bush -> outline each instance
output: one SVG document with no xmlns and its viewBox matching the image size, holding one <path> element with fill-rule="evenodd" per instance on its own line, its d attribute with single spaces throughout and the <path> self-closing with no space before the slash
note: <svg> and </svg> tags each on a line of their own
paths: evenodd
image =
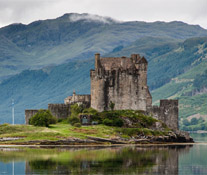
<svg viewBox="0 0 207 175">
<path fill-rule="evenodd" d="M 190 122 L 186 119 L 184 119 L 182 123 L 184 124 L 182 125 L 189 126 L 190 124 Z"/>
<path fill-rule="evenodd" d="M 103 124 L 109 126 L 113 126 L 113 120 L 108 119 L 104 119 L 103 122 Z"/>
<path fill-rule="evenodd" d="M 117 119 L 114 119 L 113 124 L 113 126 L 122 127 L 124 124 L 123 120 L 119 118 L 115 118 Z"/>
<path fill-rule="evenodd" d="M 77 127 L 81 127 L 81 123 L 74 123 L 74 125 L 72 126 Z"/>
<path fill-rule="evenodd" d="M 115 102 L 114 104 L 111 100 L 109 106 L 111 110 L 112 111 L 113 111 L 115 106 Z"/>
<path fill-rule="evenodd" d="M 80 123 L 80 119 L 79 118 L 75 116 L 72 116 L 68 118 L 68 122 L 72 125 L 74 125 L 76 123 Z"/>
<path fill-rule="evenodd" d="M 122 128 L 117 131 L 121 132 L 123 134 L 131 137 L 139 134 L 143 133 L 141 129 L 137 128 Z"/>
<path fill-rule="evenodd" d="M 34 116 L 30 118 L 29 123 L 30 124 L 36 126 L 43 126 L 47 127 L 51 124 L 56 124 L 57 122 L 57 118 L 54 117 L 49 110 L 39 110 Z"/>
<path fill-rule="evenodd" d="M 89 114 L 87 113 L 94 115 L 98 115 L 98 111 L 90 107 L 91 108 L 85 108 L 82 113 L 86 113 Z"/>
<path fill-rule="evenodd" d="M 76 116 L 83 111 L 83 106 L 82 105 L 74 104 L 75 105 L 71 105 L 71 115 L 76 115 Z"/>
<path fill-rule="evenodd" d="M 195 125 L 198 124 L 198 119 L 196 118 L 192 118 L 191 121 L 191 125 Z"/>
</svg>

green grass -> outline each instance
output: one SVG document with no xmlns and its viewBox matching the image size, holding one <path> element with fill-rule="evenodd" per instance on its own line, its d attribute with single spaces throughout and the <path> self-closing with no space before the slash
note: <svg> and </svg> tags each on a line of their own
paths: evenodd
<svg viewBox="0 0 207 175">
<path fill-rule="evenodd" d="M 47 140 L 52 141 L 65 139 L 70 138 L 75 138 L 86 139 L 88 135 L 89 136 L 99 137 L 104 138 L 113 138 L 119 136 L 125 138 L 129 138 L 135 135 L 141 134 L 150 135 L 164 135 L 165 133 L 166 132 L 155 131 L 150 129 L 144 128 L 124 128 L 116 127 L 101 125 L 97 125 L 83 126 L 79 128 L 69 125 L 71 124 L 57 123 L 59 124 L 54 124 L 47 128 L 48 127 L 37 127 L 29 125 L 12 125 L 6 124 L 0 125 L 0 138 L 9 137 L 20 137 L 21 139 L 14 141 L 1 142 L 3 143 L 1 144 L 7 143 L 11 143 L 24 142 L 38 140 Z"/>
<path fill-rule="evenodd" d="M 22 139 L 15 142 L 20 142 L 36 140 L 59 140 L 73 137 L 78 138 L 84 139 L 88 136 L 93 136 L 98 137 L 109 138 L 114 136 L 118 133 L 116 133 L 114 127 L 110 127 L 102 125 L 90 126 L 83 126 L 79 128 L 74 127 L 69 124 L 63 124 L 60 123 L 52 125 L 49 128 L 45 127 L 37 127 L 29 125 L 12 125 L 6 124 L 0 125 L 0 138 L 5 137 L 22 137 Z"/>
</svg>

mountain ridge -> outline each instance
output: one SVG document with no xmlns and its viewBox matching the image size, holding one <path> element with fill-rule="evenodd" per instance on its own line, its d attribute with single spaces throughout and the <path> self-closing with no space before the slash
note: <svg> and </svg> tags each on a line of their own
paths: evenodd
<svg viewBox="0 0 207 175">
<path fill-rule="evenodd" d="M 128 22 L 114 22 L 115 20 L 95 15 L 70 13 L 72 14 L 66 14 L 55 19 L 41 20 L 33 22 L 27 25 L 21 24 L 14 24 L 1 28 L 0 29 L 0 36 L 4 37 L 16 47 L 22 51 L 22 55 L 21 55 L 13 50 L 13 46 L 9 46 L 0 52 L 0 60 L 4 60 L 4 64 L 8 66 L 3 68 L 0 64 L 1 71 L 0 72 L 0 80 L 5 79 L 6 77 L 14 75 L 26 69 L 39 69 L 46 66 L 63 64 L 69 60 L 92 58 L 95 52 L 100 52 L 104 54 L 111 52 L 117 45 L 121 45 L 125 46 L 129 45 L 137 39 L 148 36 L 159 37 L 167 37 L 173 39 L 186 39 L 192 37 L 203 36 L 207 36 L 207 30 L 195 25 L 191 25 L 181 22 L 154 22 L 150 23 L 144 22 L 136 22 L 132 21 Z M 12 51 L 19 56 L 16 60 L 12 60 L 1 53 L 6 52 L 6 53 Z M 18 61 L 19 59 L 23 60 L 22 65 L 16 65 L 16 70 L 9 68 L 15 65 L 14 61 Z M 73 15 L 78 16 L 78 20 L 71 22 L 70 17 Z M 99 20 L 108 20 L 112 23 L 96 22 Z M 95 18 L 94 21 L 87 20 L 91 18 Z"/>
</svg>

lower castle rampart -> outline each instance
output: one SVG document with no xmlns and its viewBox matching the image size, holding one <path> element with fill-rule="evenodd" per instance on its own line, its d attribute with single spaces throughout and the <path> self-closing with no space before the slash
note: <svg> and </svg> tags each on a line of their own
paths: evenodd
<svg viewBox="0 0 207 175">
<path fill-rule="evenodd" d="M 170 128 L 174 130 L 178 130 L 179 129 L 178 122 L 179 111 L 178 108 L 178 100 L 173 100 L 163 99 L 165 100 L 160 100 L 160 106 L 155 106 L 149 107 L 147 111 L 148 115 L 149 115 L 161 121 L 167 125 Z"/>
<path fill-rule="evenodd" d="M 48 109 L 51 112 L 53 116 L 54 116 L 58 119 L 66 119 L 70 114 L 70 104 L 48 104 Z M 29 109 L 25 110 L 25 124 L 29 124 L 29 119 L 37 113 L 39 111 L 36 109 Z M 47 110 L 47 109 L 43 109 L 43 110 Z"/>
</svg>

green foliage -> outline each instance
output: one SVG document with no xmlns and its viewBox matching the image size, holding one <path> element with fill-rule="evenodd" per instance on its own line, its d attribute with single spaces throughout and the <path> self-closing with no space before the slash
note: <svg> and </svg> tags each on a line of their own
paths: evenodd
<svg viewBox="0 0 207 175">
<path fill-rule="evenodd" d="M 72 126 L 77 127 L 81 127 L 81 123 L 74 123 L 74 125 Z"/>
<path fill-rule="evenodd" d="M 48 110 L 44 111 L 46 110 L 39 110 L 34 116 L 30 118 L 29 123 L 30 124 L 36 126 L 43 126 L 47 127 L 51 124 L 53 124 L 57 123 L 57 119 L 53 116 L 52 115 L 50 111 Z"/>
<path fill-rule="evenodd" d="M 82 113 L 85 113 L 93 115 L 98 115 L 98 111 L 90 107 L 91 108 L 85 108 Z"/>
<path fill-rule="evenodd" d="M 77 124 L 75 123 L 80 123 L 80 119 L 78 117 L 74 116 L 70 116 L 68 119 L 68 122 L 72 125 Z"/>
<path fill-rule="evenodd" d="M 206 71 L 202 74 L 199 74 L 196 76 L 194 81 L 193 84 L 196 89 L 199 90 L 205 87 L 206 89 L 207 87 L 207 70 L 204 70 Z"/>
<path fill-rule="evenodd" d="M 76 116 L 80 113 L 82 113 L 83 109 L 84 109 L 82 105 L 74 104 L 72 105 L 71 106 L 71 115 Z"/>
<path fill-rule="evenodd" d="M 76 126 L 77 128 L 80 123 L 80 120 L 78 116 L 78 114 L 82 113 L 84 109 L 82 105 L 74 104 L 72 105 L 71 106 L 71 114 L 68 118 L 68 122 L 72 125 L 74 125 L 72 126 L 78 125 Z"/>
<path fill-rule="evenodd" d="M 190 122 L 186 119 L 184 119 L 182 123 L 184 124 L 182 125 L 189 126 L 190 124 Z"/>
<path fill-rule="evenodd" d="M 113 126 L 122 127 L 124 124 L 123 120 L 121 118 L 117 118 L 113 120 Z"/>
<path fill-rule="evenodd" d="M 192 118 L 190 122 L 186 119 L 185 118 L 181 124 L 180 128 L 183 130 L 188 131 L 194 131 L 203 130 L 207 130 L 207 121 L 205 121 L 205 120 L 201 118 L 197 119 L 198 118 Z"/>
<path fill-rule="evenodd" d="M 112 111 L 114 110 L 115 104 L 115 102 L 114 104 L 111 100 L 109 106 Z"/>
<path fill-rule="evenodd" d="M 126 135 L 132 137 L 132 136 L 143 135 L 147 135 L 145 136 L 149 135 L 153 135 L 156 136 L 161 135 L 165 135 L 165 133 L 160 131 L 155 131 L 145 128 L 120 128 L 116 130 L 122 135 Z"/>
<path fill-rule="evenodd" d="M 109 126 L 113 126 L 113 120 L 107 119 L 107 118 L 103 120 L 103 124 Z"/>
<path fill-rule="evenodd" d="M 195 125 L 198 124 L 198 119 L 196 118 L 192 118 L 191 121 L 191 125 Z"/>
<path fill-rule="evenodd" d="M 141 111 L 127 110 L 117 110 L 98 112 L 91 108 L 87 109 L 84 109 L 83 113 L 86 113 L 91 115 L 92 117 L 92 121 L 98 121 L 99 124 L 102 124 L 101 123 L 108 126 L 113 126 L 120 127 L 124 126 L 124 122 L 123 118 L 129 118 L 132 120 L 133 120 L 134 125 L 142 127 L 149 127 L 153 125 L 157 120 L 151 117 L 144 115 Z"/>
</svg>

